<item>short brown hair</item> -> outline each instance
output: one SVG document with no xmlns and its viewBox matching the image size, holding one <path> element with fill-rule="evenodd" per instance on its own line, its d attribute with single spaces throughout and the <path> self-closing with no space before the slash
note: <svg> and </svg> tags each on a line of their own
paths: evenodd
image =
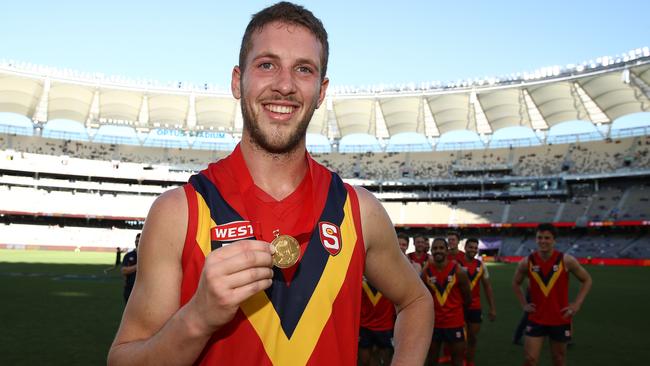
<svg viewBox="0 0 650 366">
<path fill-rule="evenodd" d="M 321 80 L 325 78 L 327 67 L 329 51 L 328 35 L 322 23 L 313 13 L 302 6 L 287 2 L 279 2 L 264 9 L 253 15 L 246 29 L 241 42 L 239 57 L 239 67 L 244 72 L 246 59 L 252 47 L 252 36 L 254 31 L 261 31 L 264 26 L 272 22 L 276 21 L 288 24 L 302 26 L 308 29 L 320 42 L 322 47 L 321 58 L 321 68 L 320 72 Z"/>
</svg>

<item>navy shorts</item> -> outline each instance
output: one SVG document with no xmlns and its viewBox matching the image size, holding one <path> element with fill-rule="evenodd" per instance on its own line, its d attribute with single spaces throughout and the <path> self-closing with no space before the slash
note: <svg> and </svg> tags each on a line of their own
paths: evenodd
<svg viewBox="0 0 650 366">
<path fill-rule="evenodd" d="M 548 336 L 552 340 L 556 342 L 561 342 L 565 343 L 571 341 L 571 324 L 557 325 L 553 326 L 549 325 L 544 325 L 538 324 L 529 320 L 526 326 L 525 335 L 532 337 L 543 337 Z"/>
<path fill-rule="evenodd" d="M 482 323 L 482 313 L 481 309 L 466 309 L 464 313 L 466 323 Z"/>
<path fill-rule="evenodd" d="M 393 348 L 393 344 L 392 340 L 393 336 L 393 330 L 379 331 L 375 331 L 362 327 L 361 326 L 359 334 L 359 348 L 371 348 L 376 345 L 379 348 Z"/>
<path fill-rule="evenodd" d="M 466 337 L 465 336 L 465 331 L 464 327 L 452 328 L 434 328 L 433 337 L 433 341 L 440 343 L 449 343 L 460 342 L 465 341 Z"/>
</svg>

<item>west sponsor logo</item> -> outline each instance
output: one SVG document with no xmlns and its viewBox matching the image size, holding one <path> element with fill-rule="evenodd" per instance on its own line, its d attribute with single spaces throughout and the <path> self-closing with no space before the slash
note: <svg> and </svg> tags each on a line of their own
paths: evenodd
<svg viewBox="0 0 650 366">
<path fill-rule="evenodd" d="M 211 230 L 211 240 L 221 242 L 228 242 L 232 241 L 245 239 L 254 237 L 254 233 L 252 224 L 248 221 L 234 221 L 236 222 L 225 223 L 227 224 L 218 225 Z"/>
</svg>

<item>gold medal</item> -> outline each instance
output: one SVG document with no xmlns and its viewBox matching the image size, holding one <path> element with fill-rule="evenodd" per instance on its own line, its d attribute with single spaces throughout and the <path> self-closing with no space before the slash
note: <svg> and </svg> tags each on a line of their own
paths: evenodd
<svg viewBox="0 0 650 366">
<path fill-rule="evenodd" d="M 288 268 L 296 264 L 300 256 L 300 249 L 298 241 L 294 238 L 288 235 L 278 235 L 270 244 L 275 246 L 276 251 L 273 255 L 273 264 L 280 268 Z"/>
</svg>

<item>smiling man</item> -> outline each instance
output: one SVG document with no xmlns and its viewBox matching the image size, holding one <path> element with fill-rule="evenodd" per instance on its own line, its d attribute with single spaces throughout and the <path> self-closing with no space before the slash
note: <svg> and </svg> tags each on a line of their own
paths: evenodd
<svg viewBox="0 0 650 366">
<path fill-rule="evenodd" d="M 154 203 L 147 218 L 140 245 L 138 279 L 109 354 L 109 365 L 176 364 L 274 365 L 351 365 L 356 364 L 362 279 L 363 275 L 396 306 L 394 365 L 422 365 L 433 328 L 432 299 L 398 246 L 394 228 L 381 204 L 367 191 L 347 185 L 336 175 L 311 159 L 305 148 L 306 129 L 315 109 L 322 105 L 329 82 L 326 75 L 329 46 L 323 25 L 308 9 L 283 1 L 255 14 L 244 33 L 238 65 L 232 70 L 232 95 L 240 100 L 244 122 L 242 140 L 230 156 L 211 164 L 182 187 L 162 194 Z"/>
<path fill-rule="evenodd" d="M 524 311 L 528 313 L 528 320 L 525 331 L 524 352 L 524 365 L 532 366 L 537 365 L 545 337 L 549 337 L 552 360 L 554 366 L 562 366 L 566 364 L 566 356 L 567 344 L 571 339 L 572 318 L 578 313 L 592 285 L 592 278 L 573 256 L 555 250 L 557 232 L 555 227 L 551 224 L 540 224 L 536 230 L 536 236 L 537 250 L 519 262 L 512 283 L 514 292 Z M 568 299 L 569 285 L 569 273 L 574 275 L 582 283 L 574 301 L 570 303 Z M 529 284 L 530 302 L 525 296 L 521 285 L 527 276 Z"/>
</svg>

